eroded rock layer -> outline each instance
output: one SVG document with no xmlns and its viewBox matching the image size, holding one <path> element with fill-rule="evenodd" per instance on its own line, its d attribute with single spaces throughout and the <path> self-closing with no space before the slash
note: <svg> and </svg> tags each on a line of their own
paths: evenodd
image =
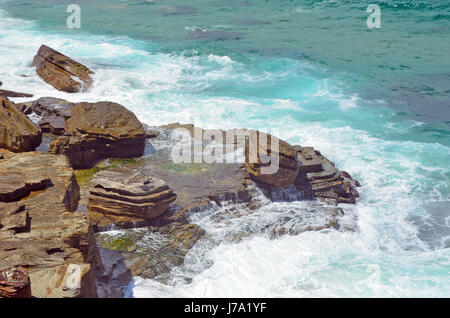
<svg viewBox="0 0 450 318">
<path fill-rule="evenodd" d="M 170 204 L 176 200 L 176 196 L 163 180 L 145 176 L 139 173 L 130 176 L 119 169 L 99 172 L 92 182 L 93 187 L 90 189 L 89 206 L 91 222 L 96 230 L 101 230 L 112 226 L 113 225 L 120 227 L 130 227 L 137 226 L 157 217 L 166 212 Z"/>
<path fill-rule="evenodd" d="M 0 148 L 5 148 L 11 151 L 18 152 L 31 151 L 40 145 L 42 138 L 42 134 L 39 128 L 33 124 L 31 120 L 17 109 L 14 103 L 5 98 L 0 96 Z"/>
<path fill-rule="evenodd" d="M 304 147 L 296 146 L 298 160 L 301 165 L 299 174 L 294 184 L 298 190 L 305 193 L 305 198 L 312 198 L 316 197 L 322 199 L 338 203 L 355 203 L 356 198 L 359 197 L 356 187 L 359 183 L 351 178 L 349 174 L 341 171 L 336 168 L 333 162 L 324 157 L 320 152 L 311 147 Z"/>
<path fill-rule="evenodd" d="M 32 295 L 36 297 L 96 297 L 96 290 L 92 273 L 94 265 L 97 261 L 97 252 L 93 232 L 86 215 L 72 212 L 77 208 L 79 200 L 79 187 L 72 169 L 64 156 L 53 155 L 36 152 L 19 153 L 5 153 L 0 161 L 0 187 L 1 191 L 0 202 L 0 270 L 18 267 L 26 268 L 30 277 Z"/>
</svg>

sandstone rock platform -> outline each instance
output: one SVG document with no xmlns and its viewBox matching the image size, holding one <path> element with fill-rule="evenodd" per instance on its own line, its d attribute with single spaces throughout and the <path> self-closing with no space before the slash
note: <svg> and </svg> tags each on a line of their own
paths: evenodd
<svg viewBox="0 0 450 318">
<path fill-rule="evenodd" d="M 77 208 L 79 197 L 79 188 L 72 169 L 64 156 L 53 155 L 36 152 L 16 153 L 3 153 L 4 159 L 0 160 L 0 187 L 2 194 L 0 198 L 0 264 L 0 270 L 18 267 L 26 268 L 30 277 L 32 295 L 36 297 L 96 297 L 96 292 L 92 272 L 97 256 L 93 232 L 86 215 L 72 212 Z M 74 271 L 80 278 L 79 285 L 67 283 Z"/>
</svg>

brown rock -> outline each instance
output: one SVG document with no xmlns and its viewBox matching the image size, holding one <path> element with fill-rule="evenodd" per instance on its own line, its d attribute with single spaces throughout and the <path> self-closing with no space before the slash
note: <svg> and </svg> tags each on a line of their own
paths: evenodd
<svg viewBox="0 0 450 318">
<path fill-rule="evenodd" d="M 38 124 L 42 132 L 46 133 L 50 133 L 54 135 L 62 135 L 65 133 L 66 123 L 64 117 L 60 116 L 59 115 L 54 113 L 50 114 L 46 113 L 41 119 Z"/>
<path fill-rule="evenodd" d="M 281 189 L 289 187 L 295 180 L 298 174 L 299 170 L 297 159 L 297 155 L 295 149 L 285 141 L 281 140 L 274 136 L 265 133 L 257 132 L 258 139 L 257 152 L 257 161 L 253 163 L 250 157 L 250 149 L 251 143 L 246 143 L 246 166 L 251 179 L 259 183 Z M 266 163 L 269 155 L 277 161 L 278 168 L 277 172 L 270 174 L 263 172 L 262 167 L 267 167 L 271 165 L 271 163 Z M 274 143 L 278 142 L 279 147 L 278 152 L 271 148 L 272 143 Z M 260 142 L 260 138 L 267 140 L 266 145 Z"/>
<path fill-rule="evenodd" d="M 17 267 L 4 270 L 0 270 L 0 298 L 29 298 L 33 296 L 31 294 L 30 279 L 27 271 L 21 267 Z"/>
<path fill-rule="evenodd" d="M 97 250 L 92 228 L 89 224 L 87 216 L 81 213 L 71 213 L 77 209 L 79 198 L 79 186 L 66 157 L 36 152 L 17 153 L 4 153 L 5 159 L 0 161 L 0 170 L 2 195 L 0 199 L 0 270 L 21 266 L 27 268 L 31 283 L 32 295 L 36 297 L 96 297 L 96 289 L 92 271 L 97 263 Z"/>
<path fill-rule="evenodd" d="M 66 134 L 50 144 L 49 153 L 59 154 L 63 154 L 67 156 L 72 166 L 76 169 L 87 169 L 93 167 L 98 160 L 109 158 L 129 158 L 142 156 L 145 148 L 145 132 L 143 126 L 133 113 L 129 111 L 124 107 L 118 104 L 109 102 L 92 103 L 79 103 L 70 109 L 71 116 L 66 122 Z"/>
<path fill-rule="evenodd" d="M 320 152 L 315 150 L 311 147 L 304 147 L 296 146 L 299 161 L 302 165 L 300 167 L 300 172 L 295 182 L 295 185 L 298 191 L 302 191 L 306 194 L 305 197 L 313 198 L 314 197 L 325 199 L 332 199 L 339 203 L 355 203 L 355 199 L 359 196 L 355 188 L 352 183 L 353 179 L 346 171 L 340 171 L 335 167 L 334 163 L 324 157 Z"/>
<path fill-rule="evenodd" d="M 70 93 L 78 92 L 84 88 L 91 86 L 93 81 L 91 77 L 92 71 L 85 66 L 79 63 L 55 50 L 50 48 L 46 45 L 42 45 L 34 58 L 32 66 L 35 66 L 38 74 L 43 80 L 57 89 L 63 91 Z"/>
<path fill-rule="evenodd" d="M 14 103 L 5 98 L 0 97 L 0 148 L 5 148 L 15 152 L 32 151 L 41 144 L 42 136 L 40 129 L 33 124 L 30 119 L 19 111 L 16 107 Z"/>
<path fill-rule="evenodd" d="M 31 94 L 17 92 L 5 90 L 0 89 L 0 96 L 3 97 L 33 97 L 33 95 Z"/>
<path fill-rule="evenodd" d="M 163 180 L 146 177 L 139 173 L 130 176 L 119 169 L 100 172 L 96 174 L 92 182 L 93 186 L 90 190 L 89 206 L 91 221 L 95 230 L 99 231 L 115 225 L 121 227 L 136 227 L 145 225 L 146 221 L 153 219 L 166 212 L 170 204 L 176 200 L 176 196 Z"/>
<path fill-rule="evenodd" d="M 40 116 L 46 113 L 51 114 L 56 114 L 63 117 L 67 119 L 67 118 L 71 117 L 71 113 L 70 109 L 76 104 L 63 99 L 50 97 L 42 97 L 37 100 L 32 102 L 32 106 L 31 107 L 33 112 Z"/>
<path fill-rule="evenodd" d="M 32 110 L 32 102 L 23 102 L 25 103 L 21 103 L 15 104 L 16 108 L 21 112 L 26 115 L 30 115 L 33 111 Z"/>
<path fill-rule="evenodd" d="M 37 116 L 42 116 L 38 124 L 43 133 L 50 133 L 54 135 L 62 135 L 65 133 L 66 125 L 66 120 L 71 117 L 71 109 L 75 104 L 62 99 L 50 97 L 44 97 L 35 101 L 16 105 L 21 111 L 27 115 L 34 112 Z"/>
</svg>

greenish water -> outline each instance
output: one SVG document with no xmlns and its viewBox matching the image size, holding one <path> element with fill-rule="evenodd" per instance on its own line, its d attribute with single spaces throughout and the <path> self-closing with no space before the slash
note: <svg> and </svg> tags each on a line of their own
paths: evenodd
<svg viewBox="0 0 450 318">
<path fill-rule="evenodd" d="M 289 142 L 314 146 L 362 182 L 361 197 L 354 209 L 360 229 L 354 233 L 309 233 L 273 241 L 255 237 L 238 244 L 224 244 L 210 250 L 206 256 L 214 265 L 196 270 L 191 284 L 177 283 L 165 285 L 146 280 L 138 281 L 133 292 L 138 296 L 450 296 L 450 192 L 449 188 L 450 138 L 450 1 L 353 1 L 337 0 L 315 1 L 208 1 L 204 0 L 180 1 L 77 1 L 82 11 L 82 28 L 70 30 L 66 28 L 66 7 L 71 1 L 0 1 L 0 77 L 4 88 L 30 92 L 38 96 L 55 96 L 74 101 L 110 100 L 121 103 L 136 113 L 142 121 L 154 125 L 178 121 L 208 128 L 240 127 L 273 130 Z M 78 59 L 95 71 L 95 83 L 89 92 L 70 95 L 58 92 L 42 82 L 30 66 L 34 54 L 43 42 Z M 381 29 L 368 29 L 366 7 L 373 2 L 381 6 Z M 215 233 L 207 218 L 198 221 L 203 227 Z M 260 213 L 267 216 L 280 208 L 276 205 Z M 201 253 L 195 250 L 191 256 L 194 263 Z M 294 203 L 288 209 L 302 209 Z"/>
</svg>

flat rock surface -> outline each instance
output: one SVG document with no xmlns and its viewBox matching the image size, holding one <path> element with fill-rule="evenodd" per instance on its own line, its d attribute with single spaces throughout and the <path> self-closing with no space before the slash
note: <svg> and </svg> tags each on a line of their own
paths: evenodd
<svg viewBox="0 0 450 318">
<path fill-rule="evenodd" d="M 90 211 L 90 218 L 95 230 L 101 230 L 113 225 L 120 227 L 135 227 L 139 223 L 156 218 L 167 211 L 171 203 L 175 201 L 176 196 L 166 183 L 163 180 L 152 177 L 148 177 L 140 173 L 130 174 L 124 169 L 117 168 L 97 173 L 91 183 L 89 202 L 88 207 Z"/>
</svg>

